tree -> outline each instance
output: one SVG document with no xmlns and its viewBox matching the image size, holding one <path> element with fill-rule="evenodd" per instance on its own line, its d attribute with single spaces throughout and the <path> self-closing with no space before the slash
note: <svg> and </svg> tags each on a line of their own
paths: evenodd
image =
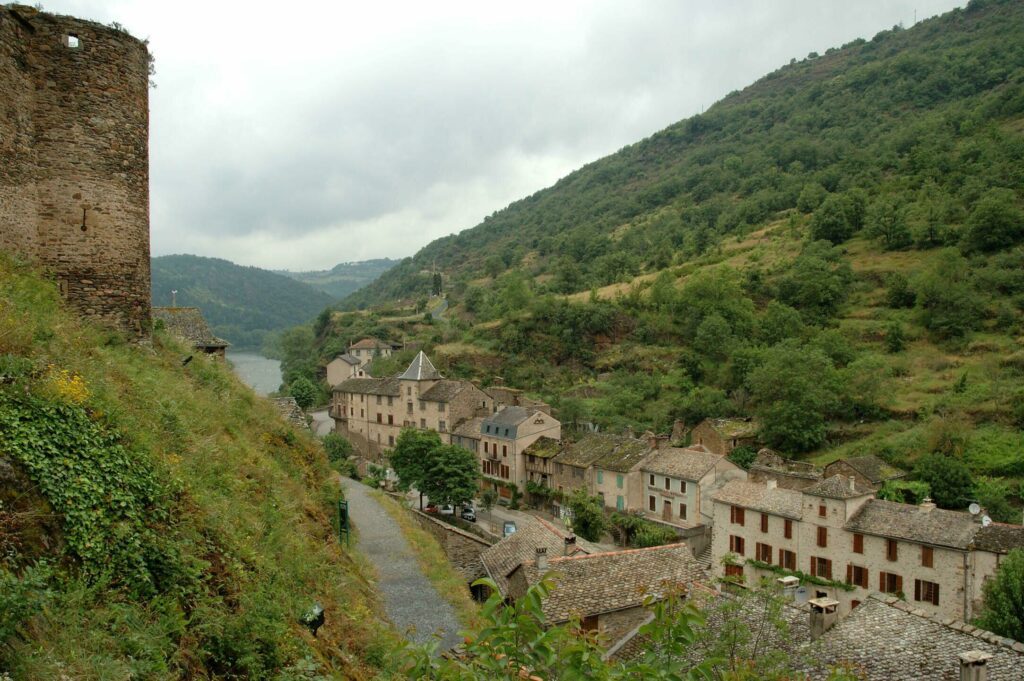
<svg viewBox="0 0 1024 681">
<path fill-rule="evenodd" d="M 885 281 L 887 289 L 886 292 L 886 302 L 889 307 L 896 309 L 913 307 L 915 302 L 916 296 L 915 292 L 910 288 L 910 283 L 906 276 L 898 272 L 893 272 L 888 274 Z"/>
<path fill-rule="evenodd" d="M 977 480 L 975 491 L 975 497 L 979 503 L 990 517 L 997 522 L 1012 523 L 1020 522 L 1020 512 L 1013 508 L 1008 500 L 1011 493 L 1009 484 L 1003 479 L 984 476 Z"/>
<path fill-rule="evenodd" d="M 739 466 L 745 470 L 749 468 L 753 464 L 757 457 L 757 450 L 749 446 L 746 445 L 733 448 L 727 458 L 733 463 Z"/>
<path fill-rule="evenodd" d="M 999 635 L 1019 641 L 1024 641 L 1024 549 L 1017 548 L 1010 551 L 1006 558 L 1001 564 L 993 579 L 986 581 L 983 587 L 983 610 L 979 620 L 980 626 Z"/>
<path fill-rule="evenodd" d="M 926 272 L 922 273 L 915 282 L 917 310 L 922 324 L 937 337 L 941 339 L 961 338 L 978 327 L 981 319 L 981 300 L 970 284 L 970 268 L 966 260 L 953 249 L 946 249 Z"/>
<path fill-rule="evenodd" d="M 716 360 L 722 360 L 728 357 L 730 347 L 733 339 L 729 324 L 723 317 L 716 313 L 712 313 L 704 319 L 698 327 L 693 342 L 693 347 L 704 356 Z"/>
<path fill-rule="evenodd" d="M 427 463 L 442 445 L 440 438 L 437 432 L 430 430 L 420 430 L 413 428 L 403 428 L 398 437 L 395 444 L 389 455 L 390 464 L 399 478 L 399 488 L 406 490 L 416 488 L 420 494 L 420 506 L 422 510 L 422 498 L 425 491 L 423 487 Z"/>
<path fill-rule="evenodd" d="M 965 463 L 954 457 L 932 452 L 920 458 L 914 468 L 914 477 L 919 480 L 928 484 L 932 494 L 933 501 L 940 507 L 950 509 L 963 509 L 973 496 L 974 483 L 969 470 Z"/>
<path fill-rule="evenodd" d="M 439 272 L 435 272 L 432 277 L 432 294 L 436 296 L 441 294 L 443 286 L 442 281 L 442 276 Z"/>
<path fill-rule="evenodd" d="M 806 214 L 810 213 L 819 207 L 828 194 L 827 190 L 815 181 L 811 183 L 805 184 L 798 197 L 796 206 L 799 211 Z"/>
<path fill-rule="evenodd" d="M 993 251 L 1008 247 L 1018 242 L 1024 235 L 1024 214 L 1017 206 L 1015 193 L 1011 190 L 1002 188 L 990 189 L 976 204 L 967 218 L 964 244 L 967 250 Z"/>
<path fill-rule="evenodd" d="M 465 448 L 453 445 L 443 445 L 433 451 L 424 464 L 422 471 L 421 492 L 425 493 L 433 503 L 460 505 L 471 501 L 478 490 L 480 474 L 476 456 Z"/>
<path fill-rule="evenodd" d="M 336 462 L 344 460 L 351 456 L 353 452 L 353 448 L 351 444 L 347 439 L 336 433 L 329 433 L 323 437 L 322 442 L 327 453 L 328 459 L 332 462 Z"/>
<path fill-rule="evenodd" d="M 824 441 L 826 433 L 826 419 L 838 408 L 841 389 L 840 378 L 831 360 L 819 349 L 801 345 L 793 340 L 787 340 L 765 351 L 763 364 L 751 372 L 748 381 L 761 423 L 761 436 L 773 446 L 792 451 L 807 451 L 818 446 Z"/>
<path fill-rule="evenodd" d="M 840 195 L 830 194 L 814 212 L 810 223 L 811 235 L 814 240 L 826 240 L 836 244 L 843 242 L 850 238 L 856 229 L 857 211 L 850 198 Z"/>
<path fill-rule="evenodd" d="M 598 497 L 591 497 L 583 489 L 578 489 L 573 492 L 568 501 L 568 505 L 573 514 L 572 527 L 576 534 L 589 541 L 599 541 L 604 532 L 608 529 L 608 520 L 604 510 L 603 505 Z"/>
<path fill-rule="evenodd" d="M 886 250 L 898 250 L 910 246 L 913 240 L 906 218 L 906 210 L 896 201 L 891 198 L 884 198 L 874 201 L 867 212 L 866 222 L 868 235 L 880 240 Z"/>
<path fill-rule="evenodd" d="M 288 392 L 295 400 L 299 407 L 304 410 L 310 408 L 315 403 L 317 395 L 317 389 L 313 382 L 304 376 L 300 376 L 292 381 L 289 385 Z"/>
<path fill-rule="evenodd" d="M 797 310 L 776 300 L 772 300 L 767 307 L 759 325 L 759 336 L 762 342 L 768 345 L 773 345 L 785 339 L 800 336 L 804 327 L 801 315 Z"/>
<path fill-rule="evenodd" d="M 902 325 L 897 321 L 891 321 L 886 325 L 885 340 L 886 350 L 893 354 L 901 352 L 905 347 L 906 340 Z"/>
</svg>

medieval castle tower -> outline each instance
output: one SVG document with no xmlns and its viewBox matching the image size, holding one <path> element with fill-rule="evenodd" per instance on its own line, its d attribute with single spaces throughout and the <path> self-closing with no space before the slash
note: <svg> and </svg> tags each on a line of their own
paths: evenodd
<svg viewBox="0 0 1024 681">
<path fill-rule="evenodd" d="M 81 313 L 102 319 L 135 337 L 149 333 L 150 308 L 148 117 L 149 54 L 145 44 L 119 29 L 63 16 L 53 16 L 22 5 L 0 5 L 0 250 L 18 253 L 39 263 L 53 274 L 70 305 Z"/>
</svg>

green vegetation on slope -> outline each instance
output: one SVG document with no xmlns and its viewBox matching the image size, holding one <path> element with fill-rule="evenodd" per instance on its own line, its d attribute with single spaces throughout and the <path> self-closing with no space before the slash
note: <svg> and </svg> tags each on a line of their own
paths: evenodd
<svg viewBox="0 0 1024 681">
<path fill-rule="evenodd" d="M 276 273 L 253 267 L 243 267 L 225 260 L 188 255 L 172 255 L 152 258 L 152 298 L 154 306 L 171 306 L 172 290 L 177 290 L 177 305 L 199 307 L 214 333 L 232 343 L 235 348 L 259 349 L 266 334 L 308 322 L 333 301 L 333 297 L 317 289 Z"/>
<path fill-rule="evenodd" d="M 62 309 L 55 285 L 0 256 L 0 667 L 16 679 L 241 678 L 266 679 L 372 678 L 395 642 L 376 622 L 371 589 L 350 557 L 337 546 L 328 515 L 338 493 L 321 446 L 284 423 L 271 405 L 240 384 L 224 364 L 200 355 L 182 367 L 186 348 L 158 331 L 149 346 L 128 345 L 120 336 L 77 319 Z M 314 601 L 325 605 L 327 622 L 315 639 L 297 621 Z"/>
<path fill-rule="evenodd" d="M 296 280 L 307 284 L 339 300 L 351 294 L 375 280 L 399 261 L 386 258 L 363 261 L 340 263 L 329 270 L 293 272 L 289 271 L 280 271 L 279 273 Z"/>
</svg>

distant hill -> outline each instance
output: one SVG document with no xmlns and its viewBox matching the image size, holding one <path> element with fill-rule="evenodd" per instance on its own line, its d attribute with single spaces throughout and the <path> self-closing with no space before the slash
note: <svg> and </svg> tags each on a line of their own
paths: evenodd
<svg viewBox="0 0 1024 681">
<path fill-rule="evenodd" d="M 188 255 L 172 255 L 152 258 L 152 299 L 155 306 L 171 305 L 171 290 L 177 290 L 176 302 L 180 306 L 196 306 L 200 308 L 215 334 L 229 341 L 237 348 L 259 348 L 266 333 L 308 322 L 334 301 L 333 297 L 319 290 L 280 274 L 254 267 L 239 266 L 226 260 Z"/>
<path fill-rule="evenodd" d="M 343 298 L 363 287 L 371 283 L 400 261 L 385 258 L 356 262 L 341 263 L 329 270 L 297 272 L 283 271 L 278 271 L 278 273 L 307 284 L 337 299 Z"/>
</svg>

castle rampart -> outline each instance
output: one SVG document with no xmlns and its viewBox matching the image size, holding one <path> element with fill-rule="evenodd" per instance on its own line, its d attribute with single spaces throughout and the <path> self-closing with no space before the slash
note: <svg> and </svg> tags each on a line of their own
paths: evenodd
<svg viewBox="0 0 1024 681">
<path fill-rule="evenodd" d="M 119 29 L 77 19 L 47 14 L 17 4 L 0 8 L 0 249 L 19 253 L 41 264 L 52 273 L 71 306 L 84 314 L 98 317 L 134 336 L 147 334 L 150 316 L 148 120 L 149 54 L 145 44 Z"/>
</svg>

